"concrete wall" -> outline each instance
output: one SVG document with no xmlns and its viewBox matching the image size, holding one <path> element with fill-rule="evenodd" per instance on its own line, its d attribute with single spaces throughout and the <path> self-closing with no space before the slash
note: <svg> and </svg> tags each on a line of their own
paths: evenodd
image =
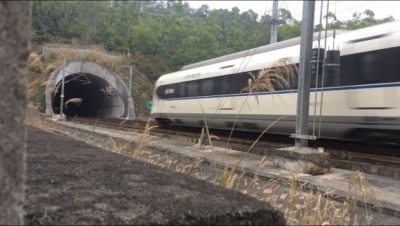
<svg viewBox="0 0 400 226">
<path fill-rule="evenodd" d="M 0 109 L 0 225 L 19 225 L 23 224 L 23 214 L 24 188 L 26 169 L 26 130 L 24 121 L 27 103 L 27 61 L 30 45 L 30 2 L 14 1 L 0 1 Z"/>
<path fill-rule="evenodd" d="M 109 115 L 114 118 L 121 117 L 125 117 L 128 112 L 128 108 L 130 111 L 130 118 L 136 118 L 133 105 L 129 108 L 128 100 L 129 93 L 128 89 L 124 84 L 121 79 L 117 76 L 111 71 L 105 67 L 93 61 L 87 60 L 76 60 L 78 61 L 67 62 L 65 72 L 66 70 L 65 77 L 72 74 L 81 73 L 86 73 L 90 74 L 95 75 L 107 81 L 117 91 L 122 102 L 123 102 L 123 106 L 119 107 L 114 107 L 106 108 L 103 110 L 109 112 Z M 46 115 L 53 115 L 52 104 L 52 93 L 56 86 L 62 79 L 62 67 L 60 67 L 53 71 L 49 77 L 47 82 L 46 89 L 45 97 L 46 105 Z M 120 102 L 120 100 L 116 100 L 115 103 Z"/>
</svg>

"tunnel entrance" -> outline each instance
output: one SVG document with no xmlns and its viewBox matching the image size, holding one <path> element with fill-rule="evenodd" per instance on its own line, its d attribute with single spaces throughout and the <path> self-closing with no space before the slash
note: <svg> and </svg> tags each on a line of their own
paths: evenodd
<svg viewBox="0 0 400 226">
<path fill-rule="evenodd" d="M 105 80 L 92 74 L 78 73 L 80 74 L 72 74 L 65 77 L 64 88 L 64 98 L 63 113 L 67 116 L 98 117 L 104 118 L 111 117 L 117 117 L 122 115 L 124 111 L 124 104 L 122 99 L 118 92 Z M 56 89 L 53 94 L 52 109 L 55 114 L 60 114 L 60 109 L 61 81 L 56 85 Z"/>
<path fill-rule="evenodd" d="M 78 60 L 67 63 L 64 68 L 60 67 L 51 73 L 47 82 L 45 95 L 46 103 L 46 112 L 47 116 L 60 115 L 60 98 L 62 86 L 62 78 L 64 75 L 64 91 L 63 112 L 66 116 L 70 116 L 110 118 L 125 118 L 134 119 L 135 115 L 133 107 L 133 103 L 129 103 L 129 91 L 120 78 L 104 66 L 89 60 Z"/>
</svg>

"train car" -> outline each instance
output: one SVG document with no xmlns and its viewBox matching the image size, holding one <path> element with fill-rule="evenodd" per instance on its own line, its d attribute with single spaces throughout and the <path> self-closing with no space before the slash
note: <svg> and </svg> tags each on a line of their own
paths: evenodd
<svg viewBox="0 0 400 226">
<path fill-rule="evenodd" d="M 256 94 L 243 92 L 243 88 L 249 84 L 250 72 L 256 74 L 262 69 L 267 67 L 281 59 L 289 59 L 293 64 L 298 65 L 300 49 L 300 37 L 288 40 L 224 56 L 185 66 L 179 71 L 161 76 L 156 82 L 153 97 L 152 117 L 160 123 L 168 123 L 199 127 L 203 126 L 205 121 L 210 128 L 226 129 L 230 130 L 235 124 L 235 130 L 248 131 L 262 131 L 274 122 L 267 132 L 279 134 L 293 134 L 295 129 L 297 102 L 297 81 L 293 81 L 289 89 L 276 88 L 274 92 L 260 91 Z M 321 116 L 321 130 L 320 137 L 339 139 L 362 140 L 381 142 L 394 142 L 399 139 L 400 125 L 400 20 L 353 31 L 337 31 L 334 39 L 332 30 L 327 33 L 327 48 L 340 49 L 340 75 L 336 84 L 324 83 L 323 98 L 321 102 L 321 88 L 316 88 L 315 77 L 311 80 L 309 131 L 311 135 L 313 128 L 315 106 L 316 108 L 316 123 Z M 318 45 L 318 33 L 314 33 L 313 48 Z M 322 48 L 325 41 L 324 32 L 321 32 L 322 37 L 320 41 Z M 319 96 L 315 104 L 315 95 Z M 320 107 L 322 113 L 320 117 Z"/>
</svg>

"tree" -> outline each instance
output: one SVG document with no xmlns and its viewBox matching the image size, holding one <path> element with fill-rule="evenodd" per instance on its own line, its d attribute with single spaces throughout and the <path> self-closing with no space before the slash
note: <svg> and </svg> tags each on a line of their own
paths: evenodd
<svg viewBox="0 0 400 226">
<path fill-rule="evenodd" d="M 329 17 L 327 18 L 331 21 L 329 25 L 328 24 L 328 29 L 342 29 L 353 30 L 371 26 L 383 23 L 394 21 L 394 18 L 391 16 L 381 19 L 375 19 L 375 13 L 371 10 L 368 9 L 361 13 L 357 12 L 354 12 L 352 16 L 353 17 L 351 20 L 343 21 L 336 20 L 336 16 L 334 13 L 330 12 L 326 15 L 325 14 L 324 18 Z"/>
<path fill-rule="evenodd" d="M 237 6 L 230 9 L 217 9 L 211 10 L 206 4 L 197 9 L 191 8 L 189 3 L 175 0 L 161 1 L 152 0 L 146 1 L 34 1 L 32 9 L 32 31 L 34 43 L 41 43 L 59 41 L 69 43 L 73 38 L 84 44 L 91 45 L 95 44 L 104 46 L 108 50 L 132 53 L 136 60 L 146 62 L 147 67 L 145 71 L 150 74 L 149 77 L 155 79 L 161 74 L 176 70 L 184 65 L 219 56 L 249 49 L 269 44 L 272 20 L 271 15 L 259 15 L 251 10 L 241 12 Z M 342 21 L 335 20 L 336 16 L 330 11 L 326 16 L 329 20 L 328 29 L 356 29 L 382 23 L 389 22 L 395 20 L 391 16 L 381 19 L 376 19 L 373 10 L 366 10 L 361 13 L 354 12 L 352 20 Z M 279 26 L 278 41 L 281 41 L 301 36 L 301 22 L 293 18 L 289 10 L 280 7 L 278 14 L 278 20 Z M 315 31 L 322 30 L 323 26 L 319 25 L 315 27 Z"/>
</svg>

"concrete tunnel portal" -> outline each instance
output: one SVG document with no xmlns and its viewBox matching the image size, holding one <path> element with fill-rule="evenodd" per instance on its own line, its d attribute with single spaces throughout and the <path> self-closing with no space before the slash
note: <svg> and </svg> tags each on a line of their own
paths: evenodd
<svg viewBox="0 0 400 226">
<path fill-rule="evenodd" d="M 108 118 L 127 118 L 131 119 L 135 118 L 133 102 L 130 105 L 129 91 L 120 78 L 104 66 L 93 61 L 87 60 L 79 60 L 70 62 L 65 65 L 64 84 L 64 90 L 63 113 L 67 116 L 72 116 Z M 60 115 L 60 107 L 62 83 L 62 76 L 63 71 L 61 66 L 52 72 L 47 82 L 45 95 L 46 103 L 46 115 Z"/>
</svg>

